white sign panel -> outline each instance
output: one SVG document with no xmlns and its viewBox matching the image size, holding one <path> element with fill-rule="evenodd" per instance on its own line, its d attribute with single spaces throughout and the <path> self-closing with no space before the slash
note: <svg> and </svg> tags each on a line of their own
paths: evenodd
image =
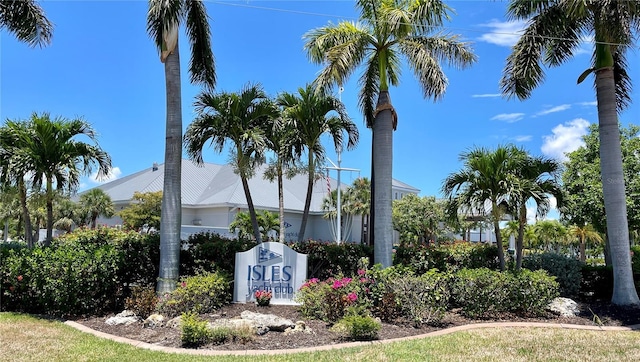
<svg viewBox="0 0 640 362">
<path fill-rule="evenodd" d="M 286 245 L 276 242 L 265 242 L 248 251 L 236 253 L 235 264 L 234 302 L 244 303 L 255 302 L 254 293 L 259 290 L 271 291 L 272 295 L 271 304 L 297 304 L 294 300 L 295 294 L 307 278 L 307 255 L 298 253 Z"/>
</svg>

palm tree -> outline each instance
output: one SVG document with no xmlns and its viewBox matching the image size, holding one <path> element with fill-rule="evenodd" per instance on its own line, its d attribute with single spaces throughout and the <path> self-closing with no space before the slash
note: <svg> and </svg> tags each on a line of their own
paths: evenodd
<svg viewBox="0 0 640 362">
<path fill-rule="evenodd" d="M 501 270 L 505 270 L 505 263 L 502 238 L 500 231 L 500 223 L 506 211 L 507 202 L 510 190 L 510 180 L 520 161 L 522 151 L 514 146 L 500 146 L 493 151 L 483 148 L 476 148 L 461 154 L 460 158 L 464 163 L 463 170 L 449 175 L 443 182 L 442 190 L 445 197 L 449 199 L 448 210 L 450 220 L 455 218 L 459 212 L 470 214 L 484 214 L 488 212 L 494 227 Z M 485 203 L 489 204 L 487 210 Z"/>
<path fill-rule="evenodd" d="M 585 224 L 585 225 L 581 227 L 577 225 L 572 225 L 569 230 L 570 234 L 578 238 L 579 243 L 580 261 L 585 262 L 586 260 L 586 242 L 590 241 L 598 243 L 602 243 L 603 239 L 601 235 L 595 230 L 593 226 L 589 224 Z"/>
<path fill-rule="evenodd" d="M 24 224 L 24 239 L 30 249 L 35 245 L 30 212 L 27 204 L 28 198 L 28 193 L 27 186 L 25 182 L 25 176 L 30 172 L 30 168 L 28 164 L 29 156 L 26 149 L 20 148 L 19 145 L 24 143 L 31 137 L 29 131 L 28 122 L 7 120 L 5 126 L 0 129 L 0 181 L 4 187 L 15 187 L 17 195 L 20 205 L 22 220 Z"/>
<path fill-rule="evenodd" d="M 89 219 L 92 229 L 96 229 L 96 222 L 98 217 L 102 215 L 108 218 L 112 217 L 115 212 L 113 203 L 109 195 L 101 189 L 95 188 L 88 191 L 80 196 L 80 203 L 84 209 L 88 212 Z"/>
<path fill-rule="evenodd" d="M 545 217 L 550 208 L 550 197 L 554 197 L 557 201 L 558 206 L 562 206 L 563 202 L 563 196 L 560 186 L 557 181 L 558 173 L 560 169 L 560 164 L 554 160 L 543 157 L 535 157 L 525 154 L 521 162 L 515 170 L 515 176 L 511 181 L 512 188 L 509 194 L 509 203 L 511 207 L 511 213 L 516 216 L 519 224 L 516 242 L 516 270 L 520 270 L 522 265 L 524 241 L 524 234 L 527 223 L 527 204 L 531 199 L 535 203 L 537 216 L 541 218 Z"/>
<path fill-rule="evenodd" d="M 350 198 L 355 215 L 361 215 L 361 244 L 365 244 L 365 235 L 364 231 L 365 223 L 369 216 L 371 199 L 371 184 L 368 178 L 364 177 L 353 180 L 352 186 L 350 188 Z M 367 226 L 370 226 L 370 222 L 366 222 Z"/>
<path fill-rule="evenodd" d="M 439 99 L 444 95 L 448 81 L 439 63 L 443 62 L 450 66 L 461 68 L 471 65 L 476 59 L 467 43 L 460 42 L 458 36 L 440 34 L 445 20 L 449 20 L 452 9 L 439 0 L 356 0 L 356 6 L 360 13 L 360 20 L 356 22 L 345 21 L 312 30 L 304 35 L 306 51 L 312 62 L 325 65 L 316 79 L 317 88 L 326 89 L 334 85 L 342 85 L 357 68 L 364 64 L 360 84 L 359 105 L 364 115 L 367 126 L 373 130 L 372 152 L 372 184 L 374 204 L 373 217 L 374 233 L 377 239 L 374 245 L 374 259 L 384 267 L 391 266 L 392 248 L 392 137 L 397 125 L 397 116 L 389 95 L 389 86 L 399 86 L 402 56 L 406 59 L 417 77 L 425 98 Z M 377 102 L 374 107 L 374 101 L 377 96 Z"/>
<path fill-rule="evenodd" d="M 72 193 L 78 187 L 80 175 L 90 175 L 94 165 L 98 166 L 98 178 L 107 177 L 111 169 L 111 157 L 96 144 L 92 145 L 75 139 L 80 136 L 88 137 L 92 142 L 97 142 L 96 134 L 91 125 L 79 118 L 73 119 L 57 118 L 51 121 L 49 113 L 38 114 L 34 113 L 28 123 L 28 134 L 17 142 L 16 147 L 24 151 L 22 161 L 25 169 L 30 170 L 29 175 L 33 187 L 40 188 L 45 182 L 46 218 L 46 226 L 47 232 L 44 244 L 47 246 L 51 243 L 53 227 L 53 202 L 55 195 L 54 186 L 59 191 L 66 190 Z"/>
<path fill-rule="evenodd" d="M 619 125 L 617 116 L 630 102 L 630 78 L 626 71 L 626 53 L 633 45 L 636 33 L 640 27 L 640 8 L 635 1 L 593 0 L 558 0 L 552 1 L 512 0 L 507 11 L 512 18 L 528 20 L 528 26 L 508 58 L 501 84 L 503 93 L 509 96 L 516 96 L 520 99 L 528 99 L 534 88 L 545 78 L 541 63 L 547 66 L 560 66 L 578 52 L 581 41 L 587 36 L 593 36 L 595 41 L 591 65 L 578 79 L 578 84 L 589 75 L 594 73 L 600 134 L 601 178 L 612 182 L 602 182 L 606 213 L 606 221 L 614 274 L 613 304 L 622 305 L 640 304 L 640 300 L 634 285 L 629 246 L 628 224 L 626 207 Z"/>
<path fill-rule="evenodd" d="M 268 120 L 279 116 L 277 107 L 268 97 L 260 85 L 253 85 L 249 84 L 242 89 L 240 93 L 231 93 L 223 92 L 215 94 L 210 92 L 204 92 L 198 95 L 195 102 L 197 117 L 188 127 L 184 137 L 184 141 L 190 159 L 198 164 L 203 164 L 202 149 L 209 140 L 216 152 L 222 152 L 229 140 L 232 144 L 232 162 L 236 173 L 240 176 L 248 207 L 253 227 L 254 236 L 257 242 L 262 242 L 256 213 L 249 187 L 248 181 L 254 174 L 255 170 L 264 160 L 263 154 L 266 149 L 266 140 L 264 126 L 272 123 Z"/>
<path fill-rule="evenodd" d="M 6 28 L 10 32 L 14 34 L 19 41 L 26 43 L 30 46 L 42 46 L 50 44 L 53 32 L 53 25 L 47 18 L 42 8 L 33 0 L 7 0 L 0 2 L 0 29 Z"/>
<path fill-rule="evenodd" d="M 317 92 L 308 84 L 305 88 L 299 88 L 297 94 L 283 92 L 278 96 L 276 101 L 279 106 L 283 107 L 283 114 L 285 121 L 285 127 L 294 130 L 294 154 L 301 157 L 304 148 L 307 153 L 307 170 L 308 178 L 307 191 L 300 230 L 298 236 L 299 241 L 303 241 L 309 213 L 314 182 L 316 178 L 316 169 L 324 162 L 325 150 L 321 142 L 321 136 L 327 132 L 331 137 L 336 150 L 341 150 L 343 146 L 343 131 L 347 133 L 348 140 L 347 149 L 352 149 L 358 144 L 359 134 L 357 127 L 349 118 L 342 102 L 337 98 L 321 91 Z"/>
<path fill-rule="evenodd" d="M 216 81 L 214 59 L 211 48 L 208 18 L 204 4 L 198 0 L 149 0 L 149 7 L 147 17 L 147 31 L 160 53 L 160 59 L 164 64 L 166 87 L 166 130 L 163 195 L 161 214 L 160 243 L 160 264 L 157 291 L 160 295 L 175 290 L 179 272 L 181 217 L 182 110 L 181 103 L 181 89 L 180 62 L 178 40 L 179 28 L 181 24 L 186 25 L 186 32 L 190 43 L 191 55 L 189 70 L 191 82 L 203 85 L 209 89 L 213 89 Z"/>
</svg>

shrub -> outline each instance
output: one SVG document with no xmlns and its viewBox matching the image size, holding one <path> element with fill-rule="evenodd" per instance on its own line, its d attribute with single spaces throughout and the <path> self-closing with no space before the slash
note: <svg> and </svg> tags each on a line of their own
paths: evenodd
<svg viewBox="0 0 640 362">
<path fill-rule="evenodd" d="M 324 280 L 336 275 L 356 275 L 358 269 L 359 261 L 363 258 L 373 259 L 373 248 L 365 245 L 349 243 L 343 243 L 339 244 L 321 242 L 309 240 L 304 242 L 289 243 L 287 245 L 297 252 L 308 255 L 308 277 Z"/>
<path fill-rule="evenodd" d="M 488 317 L 502 312 L 511 312 L 523 315 L 541 315 L 550 301 L 558 295 L 558 284 L 553 276 L 549 276 L 546 272 L 541 270 L 533 272 L 528 270 L 524 270 L 518 273 L 493 271 L 485 268 L 479 269 L 462 269 L 454 275 L 452 285 L 452 301 L 462 309 L 463 314 L 472 318 Z"/>
<path fill-rule="evenodd" d="M 228 327 L 224 326 L 217 326 L 209 329 L 209 338 L 211 343 L 218 344 L 222 344 L 233 338 L 232 330 Z"/>
<path fill-rule="evenodd" d="M 201 320 L 196 313 L 189 312 L 182 314 L 181 321 L 182 319 L 181 328 L 181 341 L 183 346 L 188 347 L 198 347 L 207 344 L 211 339 L 211 333 L 208 327 L 207 321 Z"/>
<path fill-rule="evenodd" d="M 300 313 L 306 317 L 323 320 L 329 322 L 334 322 L 343 317 L 349 308 L 357 308 L 366 309 L 371 306 L 371 299 L 368 295 L 370 291 L 370 285 L 371 281 L 364 277 L 358 278 L 339 277 L 337 278 L 330 278 L 324 281 L 313 278 L 304 283 L 296 295 L 296 301 L 301 302 Z"/>
<path fill-rule="evenodd" d="M 636 245 L 631 247 L 631 253 L 632 269 L 634 274 L 640 274 L 640 245 Z"/>
<path fill-rule="evenodd" d="M 175 316 L 185 313 L 191 312 L 199 314 L 211 312 L 229 303 L 231 299 L 230 279 L 226 274 L 219 272 L 213 273 L 204 273 L 199 275 L 183 278 L 174 291 L 162 297 L 159 304 L 158 309 L 163 315 L 171 316 Z"/>
<path fill-rule="evenodd" d="M 448 278 L 444 275 L 433 270 L 420 276 L 406 275 L 398 278 L 388 279 L 385 284 L 388 291 L 395 296 L 396 309 L 395 313 L 411 322 L 415 327 L 419 327 L 422 323 L 428 323 L 439 322 L 443 317 L 448 305 L 449 294 L 448 289 Z"/>
<path fill-rule="evenodd" d="M 186 241 L 183 241 L 181 256 L 181 275 L 194 275 L 206 272 L 223 271 L 233 276 L 235 264 L 235 253 L 249 250 L 257 245 L 254 241 L 231 239 L 215 233 L 207 232 L 203 232 L 190 235 Z"/>
<path fill-rule="evenodd" d="M 122 254 L 110 245 L 86 245 L 79 247 L 74 244 L 58 244 L 47 248 L 39 247 L 32 249 L 10 250 L 0 267 L 1 285 L 3 301 L 2 309 L 65 316 L 91 314 L 99 314 L 113 309 L 123 295 L 123 291 L 118 276 L 118 272 L 122 265 Z"/>
<path fill-rule="evenodd" d="M 582 263 L 577 260 L 553 253 L 538 254 L 530 255 L 523 258 L 523 267 L 532 270 L 537 270 L 541 269 L 547 271 L 550 275 L 555 276 L 560 286 L 560 295 L 567 297 L 573 297 L 577 296 L 580 290 L 580 286 L 582 279 Z"/>
<path fill-rule="evenodd" d="M 331 327 L 331 331 L 338 334 L 341 338 L 359 341 L 366 341 L 373 340 L 378 338 L 378 333 L 381 328 L 381 324 L 379 321 L 368 315 L 359 315 L 355 314 L 353 315 L 348 315 L 344 317 Z"/>
<path fill-rule="evenodd" d="M 146 318 L 155 312 L 158 302 L 158 298 L 154 289 L 153 288 L 137 286 L 132 289 L 131 297 L 126 298 L 125 303 L 125 308 L 133 312 L 140 317 Z"/>
<path fill-rule="evenodd" d="M 580 288 L 580 298 L 587 300 L 610 300 L 613 293 L 613 273 L 612 268 L 602 265 L 599 266 L 583 265 L 581 269 L 582 281 Z"/>
<path fill-rule="evenodd" d="M 469 269 L 482 268 L 487 268 L 495 270 L 499 269 L 499 264 L 497 250 L 496 246 L 484 244 L 474 244 L 467 242 L 459 242 L 457 243 L 437 246 L 422 244 L 412 244 L 402 245 L 397 248 L 394 259 L 394 265 L 402 265 L 410 267 L 418 274 L 422 274 L 427 272 L 432 269 L 437 269 L 443 272 L 453 272 L 465 268 Z"/>
</svg>

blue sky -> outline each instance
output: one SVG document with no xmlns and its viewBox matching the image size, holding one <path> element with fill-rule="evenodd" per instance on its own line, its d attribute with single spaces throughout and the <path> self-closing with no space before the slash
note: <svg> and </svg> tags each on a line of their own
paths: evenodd
<svg viewBox="0 0 640 362">
<path fill-rule="evenodd" d="M 163 67 L 155 47 L 146 32 L 147 1 L 40 1 L 55 28 L 53 42 L 49 47 L 33 49 L 15 40 L 11 34 L 0 32 L 0 119 L 27 119 L 32 112 L 50 112 L 52 116 L 83 117 L 99 132 L 99 143 L 112 157 L 115 177 L 122 177 L 164 161 L 165 95 Z M 460 169 L 459 154 L 475 146 L 495 147 L 499 144 L 514 143 L 537 155 L 541 154 L 561 159 L 564 152 L 575 149 L 590 123 L 598 123 L 592 78 L 577 86 L 576 79 L 590 64 L 591 44 L 585 44 L 584 51 L 563 67 L 547 70 L 545 81 L 527 101 L 507 100 L 499 95 L 498 83 L 508 54 L 524 24 L 506 21 L 506 1 L 481 1 L 448 1 L 457 12 L 445 30 L 471 43 L 479 61 L 467 70 L 446 69 L 449 85 L 443 100 L 436 103 L 424 99 L 410 69 L 404 68 L 401 85 L 389 91 L 399 117 L 398 128 L 394 135 L 394 177 L 421 190 L 421 195 L 440 195 L 441 182 L 447 175 Z M 237 91 L 248 82 L 261 83 L 271 96 L 283 91 L 293 92 L 313 80 L 320 67 L 310 63 L 303 50 L 302 35 L 310 29 L 345 20 L 357 20 L 352 1 L 225 1 L 206 1 L 211 20 L 212 40 L 218 77 L 217 91 Z M 357 105 L 357 80 L 360 74 L 354 74 L 341 96 L 353 120 L 359 127 L 361 138 L 356 150 L 343 153 L 342 166 L 361 170 L 360 176 L 370 176 L 371 132 L 365 126 Z M 181 37 L 183 120 L 185 129 L 194 117 L 192 101 L 201 88 L 189 85 L 187 70 L 189 54 L 188 43 Z M 632 105 L 620 118 L 621 124 L 638 123 L 638 105 Z M 207 149 L 204 155 L 205 162 L 226 163 L 228 157 Z M 638 54 L 629 54 L 630 76 L 637 80 Z M 345 172 L 342 181 L 350 183 L 359 174 Z M 96 186 L 94 179 L 85 178 L 82 189 Z M 328 155 L 335 162 L 335 152 L 329 150 Z"/>
</svg>

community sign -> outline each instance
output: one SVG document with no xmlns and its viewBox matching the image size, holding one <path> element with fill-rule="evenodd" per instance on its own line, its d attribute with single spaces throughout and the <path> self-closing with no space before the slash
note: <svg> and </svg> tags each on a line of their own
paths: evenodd
<svg viewBox="0 0 640 362">
<path fill-rule="evenodd" d="M 236 253 L 235 264 L 234 302 L 245 303 L 255 301 L 255 292 L 260 290 L 265 291 L 270 291 L 272 295 L 271 304 L 297 304 L 294 299 L 295 295 L 298 290 L 307 279 L 307 255 L 298 253 L 286 245 L 276 242 L 264 242 L 247 251 Z"/>
</svg>

